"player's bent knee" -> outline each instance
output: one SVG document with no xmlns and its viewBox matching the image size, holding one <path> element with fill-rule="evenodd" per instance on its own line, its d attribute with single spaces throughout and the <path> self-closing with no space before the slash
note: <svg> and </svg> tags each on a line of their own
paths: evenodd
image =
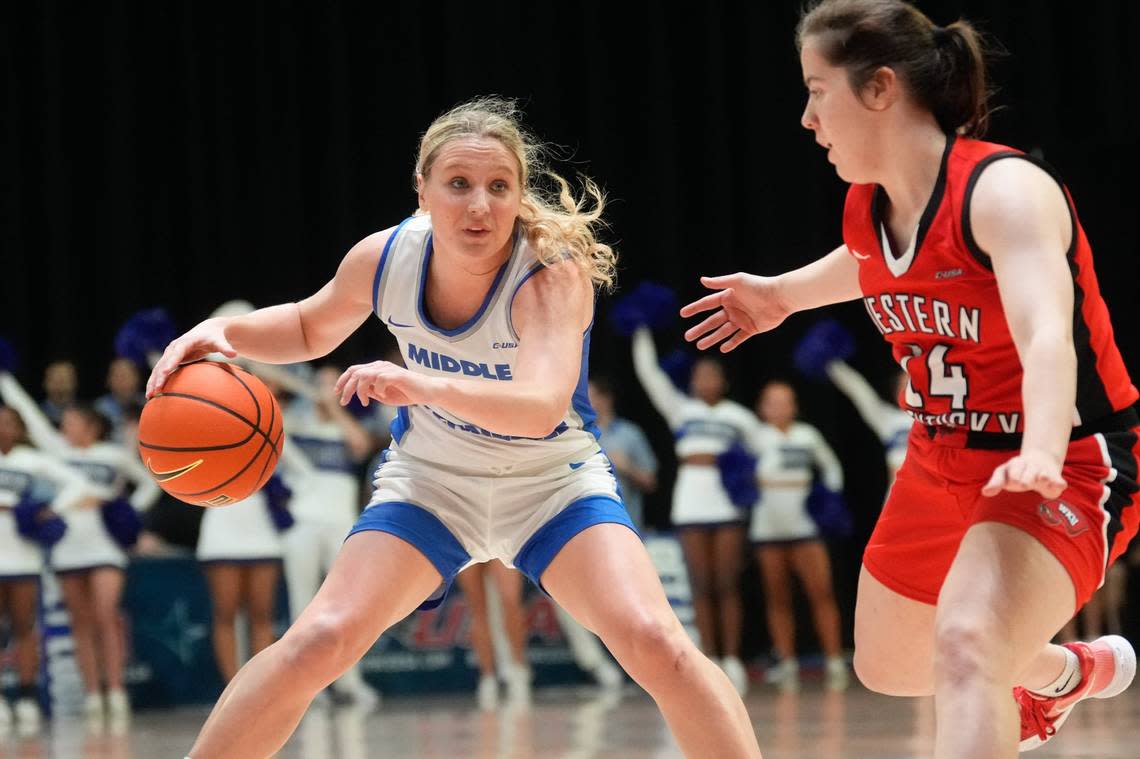
<svg viewBox="0 0 1140 759">
<path fill-rule="evenodd" d="M 998 633 L 975 621 L 962 618 L 951 620 L 944 620 L 936 624 L 934 646 L 934 675 L 938 681 L 953 685 L 969 682 L 993 673 L 996 660 L 994 654 L 998 641 Z"/>
<path fill-rule="evenodd" d="M 321 681 L 326 681 L 322 687 L 333 680 L 354 663 L 351 631 L 345 618 L 332 615 L 317 615 L 289 629 L 284 637 L 277 644 L 289 661 L 288 667 L 299 677 Z"/>
<path fill-rule="evenodd" d="M 629 674 L 636 680 L 644 685 L 677 676 L 693 665 L 692 657 L 699 655 L 685 631 L 674 621 L 658 619 L 649 615 L 629 620 L 623 627 L 616 641 L 606 641 L 616 653 Z"/>
</svg>

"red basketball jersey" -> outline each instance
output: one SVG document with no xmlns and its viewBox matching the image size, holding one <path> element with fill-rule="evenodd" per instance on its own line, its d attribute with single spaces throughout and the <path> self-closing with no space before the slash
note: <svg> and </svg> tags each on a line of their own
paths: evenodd
<svg viewBox="0 0 1140 759">
<path fill-rule="evenodd" d="M 1112 326 L 1094 274 L 1091 249 L 1068 193 L 1052 168 L 1020 152 L 1000 145 L 950 136 L 934 191 L 922 216 L 910 250 L 892 252 L 881 214 L 886 197 L 878 185 L 852 185 L 847 195 L 843 235 L 851 255 L 857 259 L 865 305 L 876 327 L 883 333 L 910 379 L 899 403 L 922 424 L 956 427 L 977 433 L 1019 433 L 1023 430 L 1022 369 L 1008 326 L 989 258 L 974 241 L 969 224 L 970 196 L 981 170 L 994 161 L 1013 158 L 1032 161 L 1050 173 L 1066 193 L 1073 222 L 1072 243 L 1067 253 L 1075 294 L 1073 334 L 1077 358 L 1077 388 L 1073 425 L 1091 424 L 1133 404 L 1139 395 L 1130 380 L 1114 340 Z"/>
</svg>

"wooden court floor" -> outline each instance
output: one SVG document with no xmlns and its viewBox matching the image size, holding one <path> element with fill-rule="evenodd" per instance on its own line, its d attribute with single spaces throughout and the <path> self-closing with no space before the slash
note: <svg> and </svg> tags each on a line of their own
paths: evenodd
<svg viewBox="0 0 1140 759">
<path fill-rule="evenodd" d="M 470 697 L 388 699 L 378 712 L 366 715 L 347 709 L 313 707 L 280 755 L 281 759 L 363 759 L 367 757 L 417 757 L 442 759 L 560 757 L 571 759 L 606 757 L 666 759 L 680 756 L 651 700 L 631 686 L 622 694 L 601 695 L 587 688 L 537 691 L 529 708 L 505 708 L 487 712 L 478 710 Z M 933 730 L 932 708 L 929 699 L 890 699 L 856 688 L 838 695 L 807 686 L 797 695 L 757 689 L 746 698 L 766 759 L 892 759 L 930 756 Z M 58 720 L 37 737 L 0 737 L 0 759 L 46 757 L 53 759 L 182 759 L 206 713 L 205 708 L 139 713 L 125 732 L 91 731 L 79 721 Z M 1135 759 L 1140 756 L 1140 688 L 1112 700 L 1083 702 L 1054 741 L 1029 755 L 1035 758 Z"/>
</svg>

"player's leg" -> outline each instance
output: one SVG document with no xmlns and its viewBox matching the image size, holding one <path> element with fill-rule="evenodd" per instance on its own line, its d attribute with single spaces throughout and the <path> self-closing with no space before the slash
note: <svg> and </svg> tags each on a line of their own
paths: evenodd
<svg viewBox="0 0 1140 759">
<path fill-rule="evenodd" d="M 724 673 L 697 649 L 673 613 L 650 558 L 636 533 L 621 524 L 596 524 L 581 531 L 564 544 L 541 575 L 542 585 L 581 623 L 598 634 L 626 671 L 653 696 L 683 750 L 688 756 L 759 757 L 755 734 L 741 700 Z"/>
<path fill-rule="evenodd" d="M 1066 667 L 1065 648 L 1047 645 L 1054 634 L 1072 615 L 1076 597 L 1070 574 L 1056 557 L 1034 537 L 1014 527 L 988 521 L 969 528 L 943 586 L 936 611 L 934 638 L 934 678 L 937 719 L 936 758 L 1010 756 L 1017 754 L 1019 739 L 1017 707 L 1009 692 L 1019 678 L 1030 687 L 1041 687 L 1055 679 Z"/>
<path fill-rule="evenodd" d="M 243 588 L 244 595 L 243 605 L 246 610 L 249 626 L 249 644 L 251 657 L 271 645 L 275 641 L 274 620 L 274 610 L 280 576 L 280 563 L 276 561 L 249 563 L 244 567 Z"/>
<path fill-rule="evenodd" d="M 712 657 L 719 657 L 716 614 L 713 580 L 713 552 L 712 531 L 702 526 L 688 525 L 678 531 L 689 580 L 695 621 L 698 631 L 702 648 L 706 654 Z"/>
<path fill-rule="evenodd" d="M 240 602 L 242 571 L 241 565 L 230 562 L 211 562 L 203 565 L 210 593 L 212 618 L 211 637 L 216 662 L 223 682 L 229 683 L 238 671 L 237 660 L 236 617 Z"/>
<path fill-rule="evenodd" d="M 330 570 L 343 542 L 345 535 L 352 529 L 353 519 L 348 514 L 342 522 L 323 525 L 320 530 L 319 551 L 319 560 L 313 580 L 311 590 L 305 600 L 306 604 L 313 598 L 322 578 Z M 380 694 L 365 682 L 360 661 L 352 666 L 334 683 L 333 688 L 339 695 L 351 697 L 353 706 L 364 712 L 372 711 L 380 702 Z M 303 607 L 297 611 L 298 616 Z"/>
<path fill-rule="evenodd" d="M 864 565 L 858 583 L 854 637 L 855 641 L 854 668 L 859 679 L 865 687 L 883 694 L 897 696 L 925 696 L 933 693 L 933 638 L 935 606 L 909 598 L 884 585 Z"/>
<path fill-rule="evenodd" d="M 193 759 L 207 759 L 269 756 L 280 749 L 294 729 L 314 696 L 361 657 L 383 631 L 410 613 L 441 584 L 441 573 L 421 551 L 390 533 L 369 530 L 350 535 L 316 596 L 284 636 L 249 661 L 225 690 L 203 728 L 190 754 Z"/>
</svg>

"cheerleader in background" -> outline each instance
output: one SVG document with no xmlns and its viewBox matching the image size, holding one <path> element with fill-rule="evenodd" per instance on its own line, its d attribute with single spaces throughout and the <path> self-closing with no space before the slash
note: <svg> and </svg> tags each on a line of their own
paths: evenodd
<svg viewBox="0 0 1140 759">
<path fill-rule="evenodd" d="M 285 428 L 289 439 L 310 466 L 304 471 L 286 472 L 286 479 L 294 494 L 288 507 L 296 523 L 283 536 L 284 564 L 291 620 L 295 620 L 312 599 L 360 512 L 360 485 L 358 473 L 361 463 L 373 452 L 373 438 L 369 431 L 340 404 L 333 388 L 342 371 L 336 366 L 324 366 L 316 372 L 313 400 L 297 397 L 285 406 Z M 338 679 L 331 687 L 335 701 L 346 700 L 367 712 L 379 704 L 379 694 L 365 683 L 358 663 Z M 267 381 L 281 399 L 280 388 Z"/>
<path fill-rule="evenodd" d="M 0 695 L 0 733 L 6 732 L 15 720 L 20 735 L 34 734 L 39 728 L 41 719 L 36 681 L 39 663 L 39 637 L 36 625 L 40 578 L 44 565 L 44 550 L 58 540 L 67 528 L 52 509 L 34 501 L 34 491 L 46 486 L 57 493 L 52 505 L 60 511 L 83 505 L 83 499 L 94 497 L 86 479 L 67 465 L 27 445 L 27 433 L 22 417 L 12 408 L 0 407 L 0 615 L 6 616 L 14 651 L 18 682 L 14 708 Z"/>
<path fill-rule="evenodd" d="M 813 467 L 820 471 L 823 487 L 832 493 L 839 493 L 843 486 L 843 472 L 836 456 L 817 429 L 796 419 L 798 410 L 795 392 L 786 382 L 769 382 L 759 395 L 757 411 L 766 425 L 759 438 L 757 471 L 761 494 L 752 514 L 750 537 L 763 580 L 768 626 L 779 661 L 768 673 L 768 680 L 792 691 L 798 687 L 799 668 L 795 650 L 795 626 L 791 592 L 793 571 L 799 578 L 809 598 L 816 630 L 826 657 L 825 674 L 828 689 L 844 690 L 848 683 L 847 664 L 842 656 L 839 614 L 832 587 L 830 559 L 816 523 L 808 511 L 809 495 L 812 489 Z"/>
<path fill-rule="evenodd" d="M 110 439 L 114 442 L 129 446 L 130 444 L 124 439 L 123 426 L 126 421 L 125 413 L 132 407 L 141 407 L 146 401 L 141 391 L 141 379 L 138 365 L 130 358 L 119 356 L 112 360 L 108 368 L 106 382 L 108 393 L 98 398 L 94 403 L 94 408 L 108 420 L 111 428 Z"/>
<path fill-rule="evenodd" d="M 748 445 L 761 426 L 752 411 L 726 398 L 727 383 L 722 365 L 713 359 L 701 359 L 693 366 L 689 396 L 677 389 L 659 364 L 652 334 L 644 325 L 633 332 L 633 360 L 635 372 L 649 398 L 676 436 L 675 451 L 679 466 L 673 493 L 671 520 L 679 535 L 688 570 L 696 622 L 704 652 L 718 661 L 739 693 L 747 691 L 747 673 L 739 657 L 742 622 L 742 611 L 739 586 L 746 529 L 744 517 L 722 484 L 716 458 L 737 443 Z"/>
<path fill-rule="evenodd" d="M 526 621 L 522 603 L 522 574 L 509 568 L 496 560 L 481 564 L 472 564 L 458 574 L 456 580 L 471 612 L 470 640 L 477 658 L 480 674 L 477 692 L 477 702 L 482 709 L 493 709 L 498 703 L 497 659 L 491 631 L 487 585 L 488 579 L 493 583 L 500 605 L 505 636 L 508 642 L 509 656 L 502 657 L 504 671 L 500 673 L 506 683 L 508 701 L 513 705 L 529 704 L 532 673 L 526 658 Z"/>
<path fill-rule="evenodd" d="M 101 723 L 105 716 L 115 723 L 129 719 L 130 707 L 123 685 L 125 646 L 120 607 L 127 563 L 126 549 L 136 540 L 140 523 L 137 514 L 150 508 L 161 492 L 134 452 L 102 440 L 107 431 L 105 419 L 90 407 L 76 403 L 64 409 L 59 433 L 50 421 L 9 372 L 0 372 L 0 398 L 19 413 L 27 425 L 30 440 L 42 451 L 70 465 L 84 476 L 99 499 L 93 507 L 71 509 L 64 514 L 67 530 L 50 555 L 52 567 L 58 577 L 70 619 L 76 659 L 87 693 L 83 712 L 91 723 Z M 123 497 L 130 485 L 135 488 L 127 500 Z"/>
<path fill-rule="evenodd" d="M 793 357 L 796 368 L 804 375 L 816 381 L 830 380 L 852 402 L 860 416 L 881 441 L 885 450 L 888 479 L 888 490 L 905 458 L 907 446 L 907 439 L 913 425 L 913 418 L 899 407 L 897 399 L 902 396 L 907 380 L 906 372 L 898 372 L 895 382 L 893 402 L 882 399 L 864 377 L 845 362 L 856 350 L 855 340 L 849 330 L 834 320 L 828 319 L 819 322 L 807 331 L 796 346 Z"/>
<path fill-rule="evenodd" d="M 287 438 L 282 445 L 277 471 L 261 489 L 247 498 L 223 507 L 207 508 L 202 518 L 195 556 L 203 568 L 210 594 L 212 607 L 212 642 L 219 673 L 226 684 L 232 679 L 239 669 L 236 627 L 237 614 L 243 611 L 248 625 L 248 651 L 251 658 L 276 640 L 273 615 L 283 558 L 283 533 L 292 527 L 294 520 L 288 508 L 292 493 L 283 480 L 286 476 L 292 481 L 304 480 L 312 471 L 312 466 Z"/>
</svg>

